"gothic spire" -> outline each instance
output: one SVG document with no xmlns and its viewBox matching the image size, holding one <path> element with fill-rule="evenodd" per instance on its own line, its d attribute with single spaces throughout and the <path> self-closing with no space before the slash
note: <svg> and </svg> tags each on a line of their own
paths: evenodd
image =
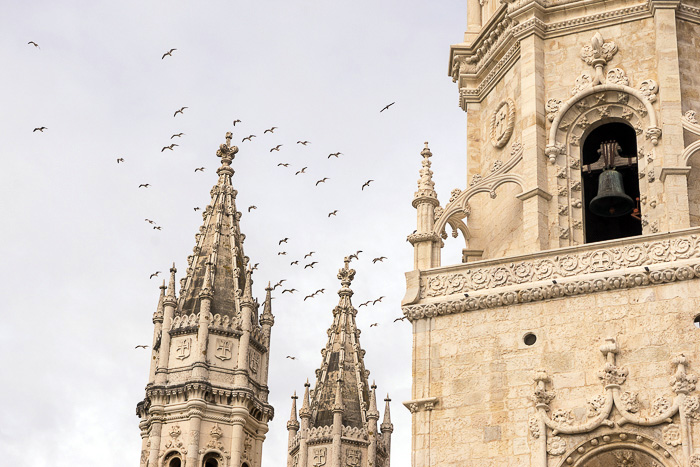
<svg viewBox="0 0 700 467">
<path fill-rule="evenodd" d="M 170 270 L 170 277 L 168 286 L 167 290 L 167 294 L 164 300 L 164 304 L 172 303 L 173 305 L 176 301 L 175 284 L 176 283 L 175 279 L 177 270 L 175 267 L 175 263 L 174 262 Z"/>
<path fill-rule="evenodd" d="M 298 415 L 302 418 L 307 418 L 311 416 L 310 403 L 309 391 L 310 385 L 308 379 L 304 385 L 305 389 L 302 405 Z"/>
<path fill-rule="evenodd" d="M 393 425 L 391 421 L 390 408 L 390 404 L 391 400 L 389 397 L 389 393 L 384 401 L 385 401 L 385 406 L 384 417 L 382 423 L 380 427 L 383 433 L 389 432 L 393 431 Z"/>
<path fill-rule="evenodd" d="M 299 426 L 299 422 L 297 418 L 297 412 L 296 401 L 298 398 L 295 391 L 293 396 L 291 397 L 293 402 L 289 421 L 287 423 L 287 430 L 298 430 Z"/>
<path fill-rule="evenodd" d="M 160 287 L 160 294 L 156 311 L 153 316 L 153 322 L 159 321 L 162 322 L 164 314 L 164 301 L 167 288 L 165 284 L 165 280 L 164 278 L 162 284 Z"/>
<path fill-rule="evenodd" d="M 428 146 L 428 142 L 424 142 L 425 146 L 421 153 L 423 157 L 422 163 L 422 167 L 419 171 L 420 177 L 418 181 L 418 190 L 414 194 L 413 206 L 415 207 L 419 204 L 426 202 L 437 205 L 437 194 L 434 188 L 435 183 L 432 179 L 433 173 L 431 169 L 431 163 L 430 158 L 432 154 Z"/>
</svg>

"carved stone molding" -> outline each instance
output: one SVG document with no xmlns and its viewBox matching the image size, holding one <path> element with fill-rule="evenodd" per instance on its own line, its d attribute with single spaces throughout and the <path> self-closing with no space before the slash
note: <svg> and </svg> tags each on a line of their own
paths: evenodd
<svg viewBox="0 0 700 467">
<path fill-rule="evenodd" d="M 506 99 L 499 104 L 493 113 L 490 125 L 490 134 L 491 144 L 495 147 L 499 149 L 504 147 L 510 138 L 513 132 L 515 121 L 515 105 L 512 99 Z"/>
<path fill-rule="evenodd" d="M 413 414 L 422 411 L 428 411 L 433 410 L 439 401 L 437 397 L 430 397 L 426 398 L 406 401 L 402 404 Z"/>
</svg>

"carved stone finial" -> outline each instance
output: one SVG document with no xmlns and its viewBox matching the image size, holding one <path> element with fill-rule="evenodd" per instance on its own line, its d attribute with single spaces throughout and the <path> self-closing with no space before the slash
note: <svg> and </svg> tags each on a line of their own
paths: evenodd
<svg viewBox="0 0 700 467">
<path fill-rule="evenodd" d="M 546 383 L 552 382 L 549 376 L 545 370 L 538 370 L 535 375 L 534 380 L 536 382 L 536 386 L 535 391 L 533 395 L 533 399 L 536 405 L 548 406 L 551 401 L 556 397 L 553 391 L 546 391 Z"/>
<path fill-rule="evenodd" d="M 414 194 L 413 206 L 417 208 L 417 205 L 425 202 L 436 205 L 439 204 L 437 200 L 437 194 L 434 189 L 434 183 L 432 179 L 433 172 L 430 168 L 431 164 L 430 158 L 432 154 L 428 146 L 428 142 L 424 142 L 425 146 L 421 153 L 423 159 L 421 163 L 422 167 L 419 171 L 420 177 L 418 181 L 418 190 Z"/>
<path fill-rule="evenodd" d="M 695 389 L 698 379 L 696 375 L 686 373 L 686 367 L 688 363 L 687 359 L 684 354 L 680 354 L 671 361 L 677 366 L 675 374 L 671 377 L 670 382 L 674 392 L 678 394 L 687 394 Z"/>
<path fill-rule="evenodd" d="M 351 283 L 354 278 L 356 271 L 353 269 L 349 268 L 350 258 L 345 256 L 344 261 L 344 267 L 339 270 L 337 277 L 341 282 L 342 287 L 341 291 L 345 289 L 349 289 Z"/>
<path fill-rule="evenodd" d="M 600 32 L 596 32 L 591 39 L 591 44 L 582 47 L 581 54 L 581 59 L 586 63 L 596 69 L 596 75 L 592 83 L 593 86 L 604 83 L 605 79 L 603 73 L 603 68 L 613 57 L 617 53 L 618 47 L 613 41 L 605 42 Z"/>
</svg>

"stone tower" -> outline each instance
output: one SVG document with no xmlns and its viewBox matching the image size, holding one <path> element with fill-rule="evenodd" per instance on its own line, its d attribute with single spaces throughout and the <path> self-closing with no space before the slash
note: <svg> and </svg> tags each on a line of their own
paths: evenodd
<svg viewBox="0 0 700 467">
<path fill-rule="evenodd" d="M 368 386 L 369 371 L 364 368 L 364 352 L 359 343 L 360 330 L 356 326 L 355 317 L 358 311 L 352 306 L 351 299 L 353 292 L 350 287 L 356 271 L 349 268 L 349 259 L 345 257 L 345 265 L 339 272 L 337 277 L 341 282 L 338 305 L 333 309 L 333 322 L 328 331 L 328 342 L 321 352 L 323 357 L 321 368 L 316 371 L 316 384 L 312 391 L 307 380 L 299 416 L 301 424 L 297 418 L 296 393 L 293 397 L 291 416 L 287 424 L 289 435 L 287 467 L 389 467 L 392 426 L 390 418 L 389 397 L 385 399 L 384 419 L 378 429 L 379 414 L 376 397 L 376 385 Z"/>
<path fill-rule="evenodd" d="M 203 213 L 204 222 L 197 234 L 193 254 L 189 256 L 186 276 L 180 280 L 180 295 L 175 294 L 176 270 L 173 264 L 167 289 L 163 284 L 157 309 L 153 316 L 154 332 L 152 359 L 145 399 L 137 405 L 142 438 L 141 465 L 151 467 L 257 467 L 261 465 L 262 445 L 274 410 L 268 403 L 268 369 L 271 328 L 275 320 L 271 312 L 271 289 L 268 284 L 263 310 L 259 315 L 259 303 L 252 295 L 252 271 L 243 250 L 244 235 L 240 229 L 241 214 L 235 207 L 236 192 L 231 181 L 234 170 L 230 165 L 239 149 L 231 144 L 231 133 L 227 133 L 225 142 L 216 153 L 223 163 L 217 171 L 218 181 L 211 191 L 212 200 Z"/>
<path fill-rule="evenodd" d="M 413 414 L 412 466 L 576 466 L 580 467 L 617 466 L 700 467 L 700 400 L 695 390 L 700 364 L 700 130 L 695 111 L 700 109 L 700 3 L 696 0 L 580 0 L 469 0 L 465 42 L 451 46 L 449 73 L 458 85 L 460 105 L 467 115 L 466 183 L 440 204 L 434 186 L 427 142 L 413 204 L 418 214 L 417 230 L 407 238 L 414 248 L 414 269 L 408 273 L 403 312 L 413 324 L 413 395 L 405 404 Z M 441 252 L 449 235 L 464 238 L 461 264 L 441 265 Z"/>
</svg>

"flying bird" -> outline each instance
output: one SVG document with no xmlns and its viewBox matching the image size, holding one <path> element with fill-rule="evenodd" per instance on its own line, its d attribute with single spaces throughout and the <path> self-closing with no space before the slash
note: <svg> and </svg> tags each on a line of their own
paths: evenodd
<svg viewBox="0 0 700 467">
<path fill-rule="evenodd" d="M 278 163 L 277 166 L 280 166 L 287 167 L 291 164 L 287 163 Z"/>
<path fill-rule="evenodd" d="M 304 260 L 305 259 L 308 257 L 310 257 L 316 252 L 312 251 L 310 252 L 304 256 Z"/>
<path fill-rule="evenodd" d="M 246 140 L 251 141 L 253 140 L 251 139 L 257 136 L 252 134 L 247 137 L 244 137 L 242 140 L 242 142 L 245 142 Z"/>
<path fill-rule="evenodd" d="M 323 293 L 325 292 L 325 288 L 321 289 L 318 289 L 318 290 L 314 292 L 314 296 L 315 295 L 319 293 Z"/>
<path fill-rule="evenodd" d="M 291 289 L 284 289 L 282 293 L 282 294 L 286 292 L 293 293 L 297 291 L 297 289 L 293 288 Z"/>
<path fill-rule="evenodd" d="M 149 219 L 146 219 L 144 220 L 150 224 L 155 224 L 155 222 L 154 221 Z"/>
<path fill-rule="evenodd" d="M 175 118 L 178 113 L 183 114 L 184 110 L 188 108 L 189 107 L 183 107 L 181 108 L 174 113 L 174 116 Z"/>
<path fill-rule="evenodd" d="M 157 277 L 161 272 L 162 271 L 156 271 L 156 272 L 150 275 L 149 279 L 152 279 L 153 277 Z"/>
<path fill-rule="evenodd" d="M 337 153 L 333 153 L 329 154 L 328 159 L 332 158 L 330 157 L 334 157 L 338 158 L 340 154 L 341 155 L 343 154 L 339 152 L 335 152 Z"/>
<path fill-rule="evenodd" d="M 194 207 L 193 209 L 195 212 L 200 210 L 200 207 Z"/>
<path fill-rule="evenodd" d="M 287 359 L 296 360 L 296 357 L 287 355 L 286 357 Z"/>
<path fill-rule="evenodd" d="M 394 319 L 394 322 L 403 321 L 407 319 L 407 317 L 405 316 L 402 317 Z"/>
<path fill-rule="evenodd" d="M 311 143 L 309 142 L 311 141 L 297 141 L 297 144 L 301 144 L 305 146 Z"/>
<path fill-rule="evenodd" d="M 233 125 L 235 128 L 236 123 L 241 123 L 241 120 L 239 119 L 237 119 L 233 121 Z"/>
<path fill-rule="evenodd" d="M 283 282 L 287 281 L 285 280 L 287 279 L 283 279 L 279 281 L 273 286 L 273 289 L 275 289 L 280 286 L 282 286 Z"/>
<path fill-rule="evenodd" d="M 304 270 L 305 269 L 309 267 L 313 268 L 314 265 L 319 263 L 317 262 L 314 261 L 314 262 L 308 264 L 304 266 Z"/>
<path fill-rule="evenodd" d="M 198 167 L 200 168 L 195 168 L 194 171 L 195 173 L 199 171 L 199 172 L 203 172 L 205 169 L 205 167 Z"/>
<path fill-rule="evenodd" d="M 173 139 L 175 137 L 180 137 L 184 135 L 184 133 L 180 132 L 181 133 L 173 134 L 170 139 Z"/>
<path fill-rule="evenodd" d="M 370 328 L 373 327 L 379 326 L 378 325 L 378 323 L 372 323 L 371 325 L 370 323 Z"/>
<path fill-rule="evenodd" d="M 274 133 L 274 130 L 278 128 L 276 127 L 272 126 L 274 127 L 269 128 L 271 129 L 266 129 L 264 132 L 264 134 L 270 132 L 270 133 Z"/>
<path fill-rule="evenodd" d="M 395 104 L 395 102 L 393 102 L 387 105 L 383 108 L 380 111 L 380 113 L 384 111 L 385 110 L 390 109 L 388 108 Z"/>
<path fill-rule="evenodd" d="M 33 132 L 39 131 L 43 133 L 44 130 L 49 128 L 43 126 L 42 127 L 38 127 L 33 129 Z"/>
<path fill-rule="evenodd" d="M 277 151 L 279 151 L 281 146 L 283 145 L 281 144 L 277 145 L 277 146 L 270 149 L 270 152 Z"/>
<path fill-rule="evenodd" d="M 382 257 L 375 258 L 372 260 L 373 264 L 377 262 L 383 262 L 384 259 L 388 259 L 388 258 L 384 256 L 380 256 Z"/>
<path fill-rule="evenodd" d="M 252 209 L 257 209 L 257 206 L 253 205 L 252 205 L 248 207 L 248 212 L 251 212 Z"/>
<path fill-rule="evenodd" d="M 369 187 L 370 183 L 374 181 L 375 180 L 369 180 L 362 185 L 362 189 L 363 191 L 365 187 Z"/>
<path fill-rule="evenodd" d="M 368 301 L 361 303 L 358 307 L 358 308 L 363 306 L 367 306 L 370 302 L 371 304 L 371 300 L 369 301 Z"/>
<path fill-rule="evenodd" d="M 256 264 L 251 267 L 251 271 L 256 270 L 257 270 L 260 263 L 254 263 Z"/>
<path fill-rule="evenodd" d="M 321 183 L 325 183 L 325 182 L 330 179 L 328 177 L 324 177 L 324 178 L 317 181 L 315 185 L 317 186 Z"/>
<path fill-rule="evenodd" d="M 333 216 L 331 215 L 336 216 L 338 211 L 338 210 L 335 210 L 331 212 L 328 214 L 328 218 L 329 217 Z"/>
<path fill-rule="evenodd" d="M 172 52 L 176 51 L 178 49 L 172 48 L 167 52 L 163 54 L 162 59 L 163 59 L 167 56 L 172 56 Z"/>
<path fill-rule="evenodd" d="M 280 252 L 276 253 L 279 255 L 277 256 L 281 255 L 285 255 L 288 253 L 285 251 Z"/>
<path fill-rule="evenodd" d="M 136 349 L 142 348 L 145 349 L 149 347 L 148 345 L 136 345 L 135 348 Z"/>
<path fill-rule="evenodd" d="M 382 301 L 382 299 L 386 297 L 382 296 L 377 299 L 373 300 L 372 303 L 373 305 L 377 303 Z"/>
<path fill-rule="evenodd" d="M 175 149 L 173 148 L 180 145 L 173 143 L 169 145 L 162 148 L 161 151 L 162 152 L 164 152 L 166 149 L 173 150 Z"/>
<path fill-rule="evenodd" d="M 308 295 L 304 297 L 304 301 L 305 301 L 309 298 L 313 298 L 314 296 L 314 294 L 309 294 L 311 295 Z"/>
<path fill-rule="evenodd" d="M 159 230 L 162 230 L 162 227 L 160 226 L 154 226 L 153 229 L 161 231 Z"/>
<path fill-rule="evenodd" d="M 40 48 L 38 44 L 37 43 L 33 41 L 30 41 L 26 44 L 30 45 L 34 45 L 36 48 Z"/>
<path fill-rule="evenodd" d="M 144 183 L 146 184 L 141 184 L 140 183 L 139 188 L 143 187 L 146 188 L 147 188 L 151 185 L 148 183 Z"/>
<path fill-rule="evenodd" d="M 117 163 L 121 163 L 124 162 L 124 158 L 118 158 L 116 159 Z"/>
<path fill-rule="evenodd" d="M 299 263 L 299 261 L 297 260 L 293 261 L 289 264 L 292 265 L 298 265 Z"/>
<path fill-rule="evenodd" d="M 279 239 L 278 245 L 281 245 L 283 243 L 287 243 L 287 242 L 289 238 L 287 237 L 284 238 L 280 240 Z"/>
<path fill-rule="evenodd" d="M 296 175 L 300 174 L 305 173 L 305 172 L 308 167 L 303 167 L 303 168 L 295 173 L 295 175 Z"/>
</svg>

